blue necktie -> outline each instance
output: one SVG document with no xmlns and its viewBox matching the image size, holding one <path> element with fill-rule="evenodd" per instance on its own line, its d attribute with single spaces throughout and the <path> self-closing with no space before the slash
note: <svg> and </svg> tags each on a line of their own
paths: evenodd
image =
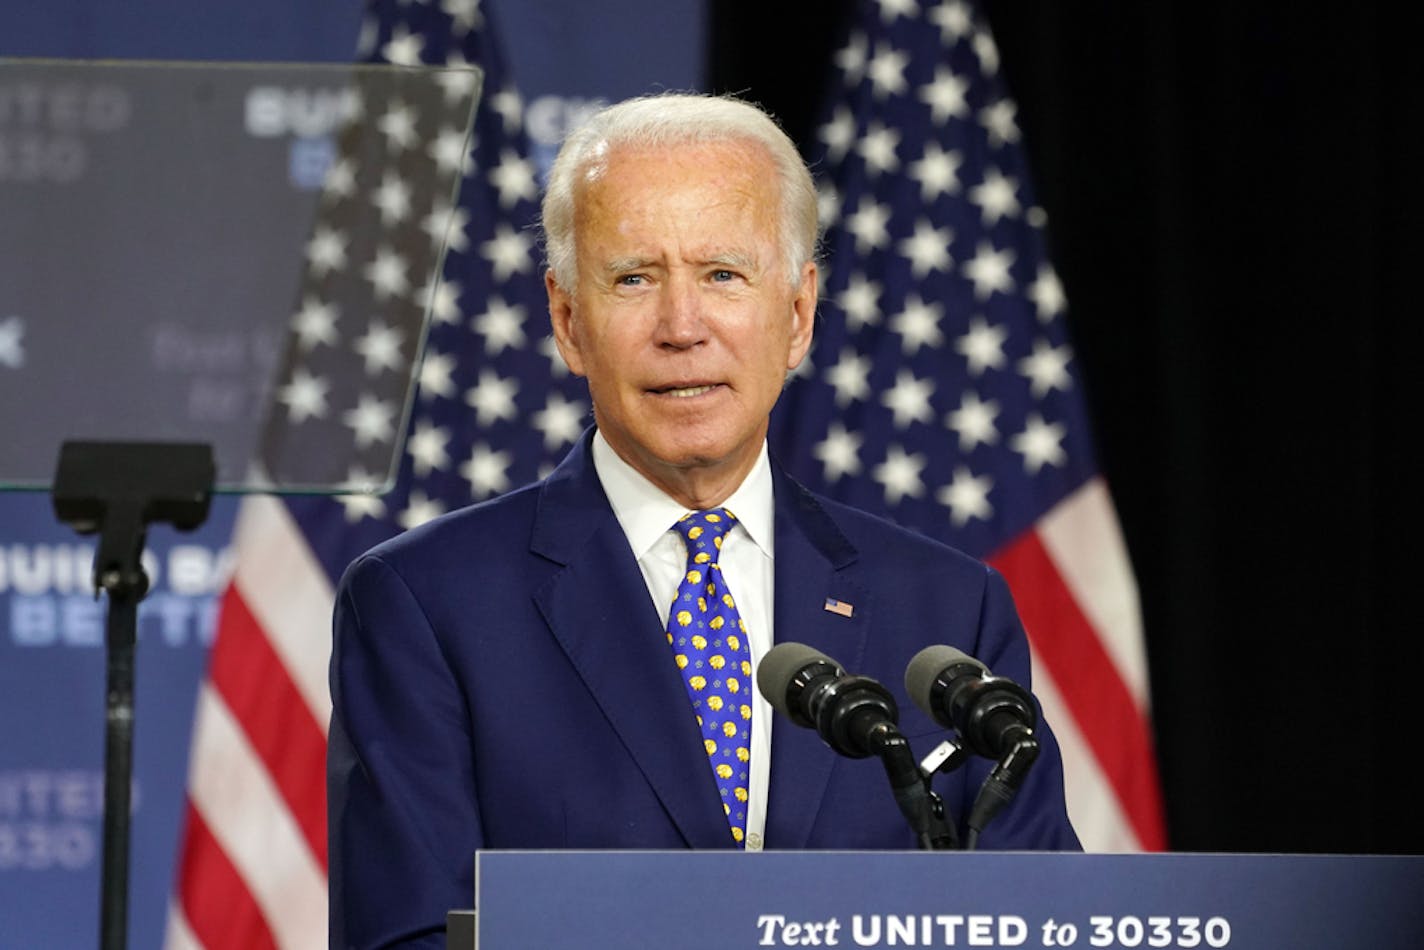
<svg viewBox="0 0 1424 950">
<path fill-rule="evenodd" d="M 690 513 L 674 525 L 687 545 L 687 565 L 668 619 L 668 637 L 700 725 L 709 762 L 735 842 L 744 847 L 748 791 L 752 689 L 750 654 L 744 625 L 718 563 L 723 537 L 736 522 L 735 516 L 722 508 Z"/>
</svg>

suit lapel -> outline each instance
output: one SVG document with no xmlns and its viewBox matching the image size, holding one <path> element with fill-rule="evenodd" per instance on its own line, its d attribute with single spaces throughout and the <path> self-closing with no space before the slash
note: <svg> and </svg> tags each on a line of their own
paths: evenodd
<svg viewBox="0 0 1424 950">
<path fill-rule="evenodd" d="M 818 650 L 854 672 L 865 656 L 868 621 L 873 607 L 869 592 L 860 586 L 852 569 L 857 553 L 826 512 L 807 491 L 777 468 L 776 475 L 775 608 L 774 626 L 776 642 L 799 642 Z M 837 755 L 813 732 L 779 718 L 775 723 L 766 834 L 767 847 L 790 849 L 804 848 L 808 844 Z M 850 618 L 826 609 L 828 597 L 854 606 Z"/>
<path fill-rule="evenodd" d="M 727 826 L 684 685 L 673 664 L 665 636 L 633 554 L 596 478 L 586 437 L 542 488 L 532 543 L 534 552 L 566 566 L 535 593 L 535 600 L 556 639 L 690 847 L 713 848 L 730 846 Z"/>
</svg>

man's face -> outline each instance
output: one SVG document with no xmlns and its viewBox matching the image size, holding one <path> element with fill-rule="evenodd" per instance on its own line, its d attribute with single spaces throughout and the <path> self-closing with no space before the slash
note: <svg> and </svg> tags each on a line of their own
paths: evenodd
<svg viewBox="0 0 1424 950">
<path fill-rule="evenodd" d="M 552 321 L 559 349 L 571 369 L 588 380 L 599 429 L 619 455 L 665 491 L 693 506 L 719 503 L 741 480 L 756 459 L 787 371 L 797 366 L 809 348 L 816 300 L 815 264 L 805 265 L 792 286 L 779 242 L 780 201 L 773 164 L 761 146 L 721 143 L 651 149 L 615 149 L 578 188 L 575 221 L 577 288 L 571 295 L 547 277 Z"/>
</svg>

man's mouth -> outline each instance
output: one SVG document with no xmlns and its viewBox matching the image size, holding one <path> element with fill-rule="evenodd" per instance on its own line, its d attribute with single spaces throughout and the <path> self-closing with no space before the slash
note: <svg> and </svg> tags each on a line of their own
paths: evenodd
<svg viewBox="0 0 1424 950">
<path fill-rule="evenodd" d="M 689 386 L 674 386 L 653 390 L 656 394 L 682 398 L 689 398 L 701 395 L 715 388 L 715 384 L 700 384 Z"/>
</svg>

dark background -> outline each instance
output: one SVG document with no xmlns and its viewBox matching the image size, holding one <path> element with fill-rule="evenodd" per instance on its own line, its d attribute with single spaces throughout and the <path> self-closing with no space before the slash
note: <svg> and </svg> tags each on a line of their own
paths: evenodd
<svg viewBox="0 0 1424 950">
<path fill-rule="evenodd" d="M 1100 464 L 1114 496 L 1141 591 L 1170 848 L 1188 851 L 1421 853 L 1424 843 L 1414 694 L 1421 670 L 1420 625 L 1413 611 L 1416 468 L 1411 451 L 1420 438 L 1420 288 L 1424 281 L 1424 59 L 1418 51 L 1420 17 L 1366 5 L 1332 6 L 1312 16 L 1294 5 L 1117 4 L 1008 0 L 986 6 L 1035 176 L 1094 421 Z M 788 27 L 769 29 L 766 3 L 720 0 L 711 5 L 710 88 L 761 101 L 804 143 L 808 142 L 849 5 L 842 1 L 776 3 Z"/>
</svg>

